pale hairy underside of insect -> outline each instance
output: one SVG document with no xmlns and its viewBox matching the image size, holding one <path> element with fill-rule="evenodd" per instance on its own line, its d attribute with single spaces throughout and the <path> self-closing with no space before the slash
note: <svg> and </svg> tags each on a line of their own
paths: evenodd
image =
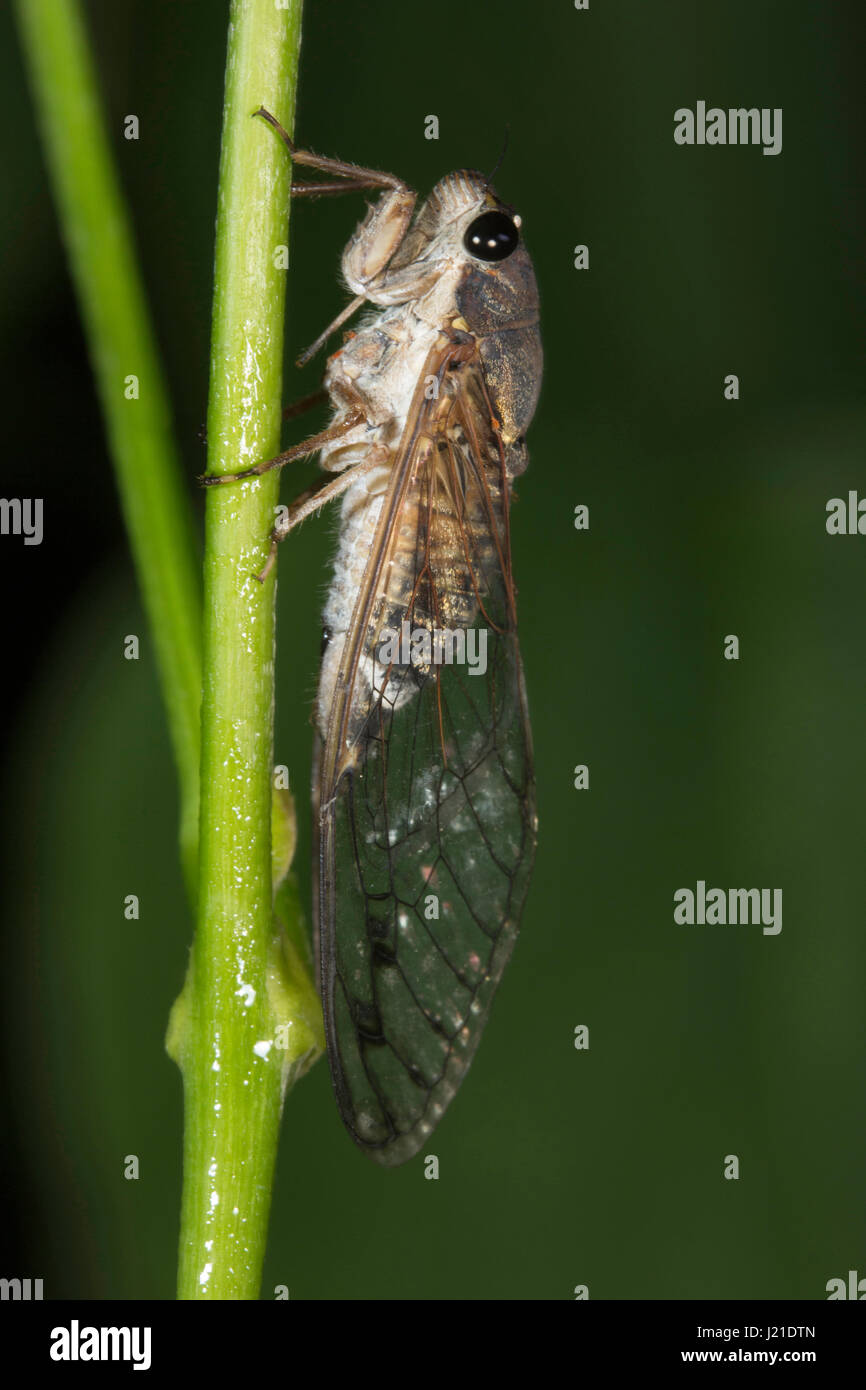
<svg viewBox="0 0 866 1390">
<path fill-rule="evenodd" d="M 536 405 L 541 371 L 537 292 L 531 263 L 519 237 L 520 222 L 478 174 L 461 170 L 440 181 L 409 226 L 414 197 L 404 188 L 383 194 L 345 250 L 342 270 L 350 289 L 377 309 L 329 360 L 325 380 L 337 423 L 351 426 L 320 451 L 324 469 L 355 473 L 343 495 L 338 550 L 324 616 L 325 640 L 316 709 L 317 947 L 331 1073 L 342 1118 L 356 1142 L 381 1164 L 398 1164 L 418 1152 L 456 1091 L 477 1046 L 496 986 L 513 947 L 533 859 L 536 827 L 530 736 L 516 625 L 509 533 L 511 483 L 528 465 L 524 435 Z M 387 263 L 365 277 L 386 247 Z"/>
</svg>

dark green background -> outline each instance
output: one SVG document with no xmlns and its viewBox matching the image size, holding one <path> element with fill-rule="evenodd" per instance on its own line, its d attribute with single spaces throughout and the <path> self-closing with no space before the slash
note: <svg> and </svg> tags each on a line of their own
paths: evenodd
<svg viewBox="0 0 866 1390">
<path fill-rule="evenodd" d="M 308 2 L 297 133 L 317 150 L 393 170 L 422 191 L 455 166 L 491 167 L 511 127 L 498 191 L 520 210 L 540 281 L 546 376 L 514 517 L 514 554 L 537 763 L 541 842 L 522 935 L 473 1069 L 429 1148 L 440 1156 L 441 1180 L 425 1182 L 420 1159 L 393 1173 L 367 1163 L 342 1132 L 323 1063 L 291 1095 L 284 1120 L 264 1290 L 285 1282 L 294 1298 L 562 1298 L 585 1282 L 592 1298 L 824 1298 L 827 1279 L 866 1266 L 864 1182 L 864 552 L 866 537 L 828 538 L 825 502 L 866 486 L 862 379 L 864 187 L 861 6 L 771 0 L 593 2 L 586 14 L 566 0 Z M 40 549 L 3 538 L 10 753 L 6 786 L 6 1074 L 3 1273 L 44 1277 L 49 1297 L 172 1297 L 180 1180 L 181 1082 L 161 1043 L 168 1011 L 182 981 L 191 931 L 177 863 L 174 777 L 148 640 L 138 664 L 122 660 L 122 636 L 145 630 L 14 38 L 4 15 L 0 86 L 6 196 L 0 209 L 5 495 L 46 497 L 46 538 Z M 212 253 L 226 11 L 217 0 L 89 5 L 122 182 L 128 193 L 170 383 L 191 494 L 204 457 L 195 432 L 205 418 Z M 334 518 L 307 524 L 280 556 L 277 751 L 300 791 L 302 892 L 309 897 L 309 719 Z M 293 224 L 289 352 L 301 350 L 344 302 L 335 270 L 361 206 L 349 200 L 298 206 Z M 784 152 L 675 146 L 673 111 L 697 103 L 784 108 Z M 702 878 L 714 885 L 784 889 L 784 930 L 675 926 L 672 893 Z M 286 370 L 287 401 L 315 387 L 315 370 Z M 141 117 L 139 143 L 121 139 L 127 112 Z M 123 920 L 123 896 L 140 895 L 141 921 Z M 574 764 L 590 765 L 590 791 L 572 789 Z M 590 271 L 573 270 L 574 244 L 590 245 Z M 125 1154 L 140 1155 L 141 1180 L 123 1181 Z M 740 635 L 740 661 L 722 659 L 725 634 Z M 739 374 L 741 400 L 723 400 L 723 377 Z M 724 1155 L 740 1156 L 740 1181 L 723 1180 Z M 590 506 L 590 531 L 573 530 L 573 508 Z M 427 114 L 440 116 L 439 142 L 422 138 Z M 590 1051 L 571 1045 L 578 1023 L 590 1026 Z"/>
</svg>

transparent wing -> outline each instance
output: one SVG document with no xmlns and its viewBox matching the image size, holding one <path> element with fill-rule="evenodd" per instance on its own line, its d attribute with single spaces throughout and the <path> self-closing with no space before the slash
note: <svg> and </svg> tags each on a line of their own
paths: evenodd
<svg viewBox="0 0 866 1390">
<path fill-rule="evenodd" d="M 516 630 L 508 532 L 509 481 L 478 359 L 455 365 L 442 358 L 437 373 L 442 388 L 435 402 L 418 402 L 398 455 L 345 651 L 344 673 L 321 759 L 319 925 L 320 973 L 332 1076 L 342 1117 L 357 1143 L 382 1164 L 402 1163 L 420 1148 L 455 1093 L 477 1047 L 495 989 L 513 947 L 534 853 L 535 824 L 530 735 Z"/>
</svg>

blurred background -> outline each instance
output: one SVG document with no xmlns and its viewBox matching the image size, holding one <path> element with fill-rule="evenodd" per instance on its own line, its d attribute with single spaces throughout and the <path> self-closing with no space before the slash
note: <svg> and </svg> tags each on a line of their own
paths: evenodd
<svg viewBox="0 0 866 1390">
<path fill-rule="evenodd" d="M 866 1268 L 864 823 L 866 538 L 826 535 L 826 501 L 865 489 L 863 8 L 853 0 L 822 7 L 800 0 L 596 4 L 579 13 L 569 1 L 307 3 L 296 136 L 321 151 L 394 171 L 423 192 L 455 166 L 491 167 L 511 130 L 497 188 L 522 214 L 541 289 L 546 376 L 513 518 L 514 556 L 537 765 L 541 841 L 521 937 L 472 1071 L 434 1138 L 442 1178 L 425 1182 L 420 1158 L 392 1173 L 367 1163 L 342 1132 L 324 1061 L 291 1094 L 284 1118 L 264 1290 L 287 1283 L 293 1298 L 559 1298 L 585 1283 L 592 1299 L 824 1298 L 828 1279 Z M 45 497 L 45 543 L 2 538 L 6 667 L 3 1181 L 2 1274 L 44 1278 L 46 1297 L 169 1298 L 174 1294 L 182 1125 L 180 1076 L 162 1048 L 168 1010 L 182 984 L 191 932 L 176 851 L 176 784 L 148 640 L 137 663 L 122 660 L 122 636 L 145 631 L 90 374 L 10 16 L 3 12 L 0 75 L 5 196 L 0 207 L 4 496 Z M 94 0 L 86 8 L 170 387 L 192 505 L 203 513 L 194 478 L 203 468 L 213 236 L 227 6 L 212 0 Z M 280 555 L 276 761 L 289 764 L 302 818 L 297 871 L 309 905 L 309 726 L 334 517 L 307 523 Z M 336 277 L 339 253 L 361 212 L 360 199 L 297 206 L 293 220 L 285 401 L 316 389 L 316 366 L 299 373 L 289 364 L 345 302 Z M 783 149 L 676 146 L 673 112 L 697 104 L 784 108 Z M 675 925 L 672 894 L 701 878 L 711 886 L 782 888 L 784 929 Z M 123 1181 L 122 1159 L 138 1153 L 142 1180 Z M 121 138 L 126 113 L 140 116 L 139 142 Z M 124 921 L 122 899 L 137 893 L 141 921 Z M 740 636 L 740 661 L 722 659 L 725 635 Z M 575 765 L 589 765 L 590 789 L 574 790 Z M 723 399 L 727 374 L 739 375 L 740 400 Z M 573 269 L 575 245 L 589 246 L 589 270 Z M 590 529 L 574 530 L 575 505 L 589 506 Z M 739 1156 L 740 1180 L 723 1179 L 727 1154 Z M 426 115 L 439 116 L 439 141 L 423 138 Z M 578 1024 L 590 1028 L 587 1052 L 572 1044 Z M 283 499 L 315 474 L 283 479 Z"/>
</svg>

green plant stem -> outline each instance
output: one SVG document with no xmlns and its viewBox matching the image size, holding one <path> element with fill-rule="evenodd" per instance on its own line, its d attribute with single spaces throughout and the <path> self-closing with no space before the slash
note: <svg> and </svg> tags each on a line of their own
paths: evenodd
<svg viewBox="0 0 866 1390">
<path fill-rule="evenodd" d="M 82 315 L 113 459 L 121 501 L 154 645 L 180 785 L 181 854 L 191 900 L 195 893 L 199 778 L 200 610 L 196 544 L 172 433 L 168 400 L 136 258 L 132 234 L 115 170 L 95 73 L 78 0 L 16 0 L 17 17 L 50 176 Z M 122 118 L 117 116 L 116 137 L 122 136 Z M 118 633 L 118 660 L 122 657 L 121 637 Z"/>
<path fill-rule="evenodd" d="M 277 472 L 249 482 L 212 488 L 207 497 L 204 590 L 199 920 L 176 1046 L 184 1077 L 186 1112 L 179 1288 L 181 1298 L 252 1298 L 259 1292 L 283 1090 L 291 1071 L 274 1041 L 273 973 L 277 967 L 272 912 L 271 836 L 274 580 L 261 584 L 255 576 L 264 563 L 277 500 Z M 276 248 L 286 244 L 290 181 L 289 154 L 270 127 L 252 115 L 262 103 L 292 130 L 300 38 L 301 0 L 279 9 L 273 0 L 232 0 L 229 29 L 218 205 L 210 395 L 208 417 L 208 472 L 233 473 L 279 450 L 285 278 Z M 307 1048 L 299 1044 L 294 1059 L 300 1063 Z"/>
</svg>

